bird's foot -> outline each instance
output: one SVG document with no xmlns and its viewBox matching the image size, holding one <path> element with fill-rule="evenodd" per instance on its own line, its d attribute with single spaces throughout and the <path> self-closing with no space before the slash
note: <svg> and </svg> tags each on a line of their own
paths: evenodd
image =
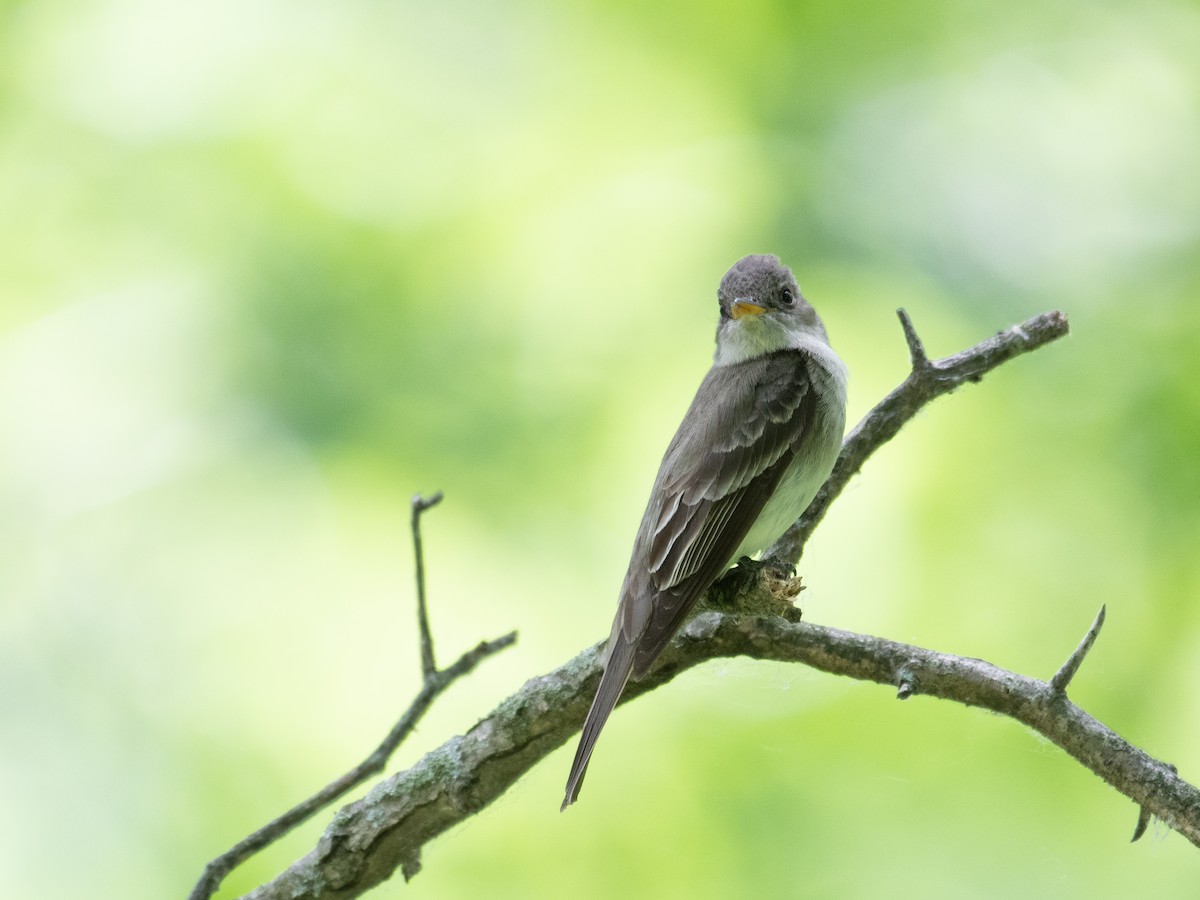
<svg viewBox="0 0 1200 900">
<path fill-rule="evenodd" d="M 711 587 L 708 593 L 709 604 L 715 608 L 756 615 L 779 616 L 794 622 L 801 619 L 801 610 L 794 605 L 795 599 L 804 588 L 800 578 L 795 576 L 795 566 L 787 562 L 775 559 L 756 561 L 743 556 L 734 568 L 730 570 Z"/>
</svg>

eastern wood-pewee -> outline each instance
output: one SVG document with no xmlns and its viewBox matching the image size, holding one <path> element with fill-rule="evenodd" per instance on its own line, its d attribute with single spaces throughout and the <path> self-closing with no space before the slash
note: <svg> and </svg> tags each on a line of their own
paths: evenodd
<svg viewBox="0 0 1200 900">
<path fill-rule="evenodd" d="M 637 679 L 645 675 L 702 594 L 735 560 L 768 547 L 802 514 L 828 476 L 840 450 L 845 421 L 846 368 L 831 347 L 821 319 L 801 294 L 792 273 L 776 256 L 752 255 L 739 260 L 724 276 L 718 290 L 720 313 L 714 361 L 663 458 L 636 539 L 608 644 L 604 672 L 585 722 L 567 784 L 563 808 L 575 801 L 598 736 L 631 674 Z"/>
</svg>

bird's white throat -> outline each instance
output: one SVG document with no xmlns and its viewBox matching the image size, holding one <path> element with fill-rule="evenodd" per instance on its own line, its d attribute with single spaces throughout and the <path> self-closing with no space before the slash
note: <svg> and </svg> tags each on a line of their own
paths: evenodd
<svg viewBox="0 0 1200 900">
<path fill-rule="evenodd" d="M 805 351 L 829 376 L 826 386 L 828 402 L 844 406 L 846 401 L 846 385 L 848 374 L 845 364 L 829 344 L 822 326 L 779 321 L 764 316 L 734 320 L 718 330 L 714 362 L 716 366 L 735 365 L 766 354 L 787 349 Z"/>
<path fill-rule="evenodd" d="M 719 366 L 733 365 L 780 350 L 789 349 L 806 350 L 824 363 L 831 356 L 838 370 L 845 368 L 832 350 L 822 327 L 818 324 L 812 325 L 789 321 L 783 321 L 767 315 L 724 321 L 718 331 L 713 364 Z"/>
</svg>

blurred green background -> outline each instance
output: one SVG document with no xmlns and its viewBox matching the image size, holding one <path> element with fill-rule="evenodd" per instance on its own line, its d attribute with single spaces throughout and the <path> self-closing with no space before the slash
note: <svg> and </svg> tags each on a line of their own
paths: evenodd
<svg viewBox="0 0 1200 900">
<path fill-rule="evenodd" d="M 645 3 L 79 0 L 0 4 L 0 736 L 0 894 L 6 897 L 183 897 L 210 858 L 362 758 L 417 691 L 408 498 L 442 488 L 448 500 L 425 520 L 432 614 L 441 660 L 515 627 L 521 642 L 440 701 L 392 769 L 468 727 L 510 692 L 606 634 L 637 522 L 661 454 L 711 357 L 717 280 L 745 252 L 777 252 L 793 267 L 851 370 L 852 423 L 904 376 L 907 356 L 893 310 L 906 306 L 934 355 L 951 353 L 1044 309 L 1067 310 L 1074 334 L 929 408 L 871 462 L 823 522 L 802 563 L 808 620 L 896 638 L 1048 678 L 1106 603 L 1109 625 L 1072 689 L 1072 698 L 1138 745 L 1200 779 L 1200 52 L 1200 10 L 1194 2 Z M 1196 897 L 1200 855 L 1161 825 L 1130 847 L 1136 808 L 1047 743 L 1007 719 L 787 666 L 733 660 L 698 669 L 613 717 L 577 807 L 558 813 L 571 747 L 554 754 L 492 807 L 427 848 L 421 876 L 379 888 L 376 897 Z M 249 890 L 309 850 L 329 814 L 231 876 L 222 897 Z"/>
</svg>

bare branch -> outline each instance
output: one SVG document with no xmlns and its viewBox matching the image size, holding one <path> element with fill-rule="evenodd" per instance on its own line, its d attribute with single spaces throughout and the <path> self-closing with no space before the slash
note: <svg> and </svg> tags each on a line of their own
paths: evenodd
<svg viewBox="0 0 1200 900">
<path fill-rule="evenodd" d="M 232 870 L 256 853 L 282 837 L 326 807 L 383 770 L 392 754 L 408 736 L 436 699 L 458 679 L 468 674 L 483 660 L 515 643 L 516 631 L 491 641 L 484 641 L 465 653 L 450 667 L 440 671 L 433 668 L 432 641 L 425 613 L 424 586 L 419 527 L 419 514 L 439 503 L 443 495 L 439 492 L 426 499 L 413 497 L 412 525 L 417 565 L 418 600 L 424 675 L 421 689 L 408 708 L 377 748 L 359 764 L 304 801 L 262 827 L 208 864 L 188 900 L 209 900 Z M 419 856 L 401 860 L 406 872 L 414 873 L 419 867 Z"/>
<path fill-rule="evenodd" d="M 897 311 L 910 353 L 911 366 L 913 371 L 918 371 L 928 366 L 929 361 L 923 345 L 907 312 L 903 308 Z"/>
<path fill-rule="evenodd" d="M 1051 680 L 1050 685 L 1053 690 L 1064 695 L 1067 687 L 1075 675 L 1084 659 L 1090 651 L 1105 621 L 1106 608 L 1103 604 L 1088 632 L 1075 650 Z"/>
<path fill-rule="evenodd" d="M 1069 333 L 1069 325 L 1065 315 L 1057 311 L 1042 314 L 1010 328 L 960 353 L 931 362 L 925 359 L 925 351 L 906 313 L 901 312 L 900 317 L 908 342 L 913 368 L 906 380 L 870 411 L 847 437 L 832 474 L 803 515 L 763 556 L 798 563 L 804 546 L 832 503 L 873 453 L 895 435 L 925 405 L 967 382 L 976 383 L 988 372 L 1013 358 L 1041 347 Z"/>
<path fill-rule="evenodd" d="M 738 655 L 805 664 L 826 672 L 894 686 L 901 700 L 920 694 L 984 708 L 1018 720 L 1044 736 L 1140 806 L 1138 837 L 1153 815 L 1200 847 L 1200 790 L 1179 778 L 1172 766 L 1150 757 L 1069 701 L 1064 690 L 1093 644 L 1103 621 L 1103 610 L 1080 646 L 1050 683 L 1028 678 L 984 662 L 774 616 L 738 615 L 707 609 L 686 623 L 654 670 L 643 681 L 630 683 L 621 702 L 635 699 L 706 659 Z M 408 878 L 418 867 L 423 845 L 492 802 L 537 762 L 573 736 L 584 716 L 603 668 L 600 643 L 549 674 L 531 680 L 463 736 L 454 737 L 406 771 L 393 776 L 338 813 L 315 849 L 270 883 L 247 895 L 255 900 L 356 897 L 390 877 L 399 867 Z M 913 366 L 909 376 L 850 433 L 830 481 L 801 521 L 773 548 L 776 559 L 795 560 L 827 507 L 868 458 L 926 403 L 1012 358 L 1067 334 L 1067 320 L 1059 312 L 1039 316 L 955 356 L 930 362 L 906 314 L 900 312 Z M 743 583 L 732 590 L 738 602 L 760 590 L 757 584 Z M 730 593 L 728 582 L 717 590 Z"/>
<path fill-rule="evenodd" d="M 1177 776 L 1171 767 L 1136 748 L 1053 689 L 1049 683 L 1012 673 L 980 660 L 957 657 L 901 643 L 777 617 L 758 617 L 706 611 L 687 622 L 657 667 L 642 682 L 630 682 L 622 703 L 633 699 L 669 681 L 692 666 L 714 658 L 743 655 L 760 659 L 802 663 L 825 672 L 888 685 L 907 684 L 912 692 L 988 709 L 1016 719 L 1043 735 L 1117 789 L 1200 847 L 1200 791 Z M 413 858 L 427 842 L 491 803 L 535 764 L 573 736 L 585 714 L 602 669 L 599 643 L 550 673 L 531 680 L 463 736 L 454 737 L 406 771 L 390 777 L 363 799 L 340 810 L 316 849 L 270 883 L 246 896 L 255 900 L 357 897 L 389 877 L 404 859 Z"/>
<path fill-rule="evenodd" d="M 1103 615 L 1051 684 L 1013 673 L 979 660 L 960 658 L 904 644 L 776 617 L 738 616 L 709 609 L 687 622 L 657 667 L 644 680 L 630 683 L 621 702 L 634 699 L 704 660 L 733 655 L 803 663 L 823 671 L 895 686 L 900 699 L 922 694 L 985 708 L 1016 719 L 1037 731 L 1141 806 L 1145 820 L 1155 815 L 1200 847 L 1200 791 L 1178 777 L 1172 768 L 1137 749 L 1066 699 L 1065 687 L 1094 642 Z M 315 849 L 272 882 L 247 895 L 253 898 L 355 897 L 390 877 L 398 867 L 409 876 L 424 844 L 491 803 L 532 766 L 571 737 L 583 719 L 601 673 L 601 645 L 595 645 L 552 673 L 533 679 L 463 736 L 453 738 L 409 769 L 386 780 L 362 800 L 341 809 Z M 967 382 L 975 382 L 996 366 L 1069 333 L 1066 317 L 1057 312 L 1041 315 L 951 357 L 929 362 L 909 317 L 900 313 L 913 367 L 907 379 L 864 418 L 846 440 L 831 478 L 807 513 L 770 553 L 779 560 L 795 560 L 830 504 L 867 459 L 925 404 Z M 746 583 L 733 591 L 741 601 L 758 588 Z"/>
<path fill-rule="evenodd" d="M 423 679 L 428 679 L 436 670 L 432 636 L 428 618 L 423 553 L 420 529 L 420 518 L 423 512 L 437 505 L 444 498 L 440 490 L 426 499 L 416 494 L 412 499 L 411 527 L 413 538 L 416 575 L 418 618 Z"/>
</svg>

